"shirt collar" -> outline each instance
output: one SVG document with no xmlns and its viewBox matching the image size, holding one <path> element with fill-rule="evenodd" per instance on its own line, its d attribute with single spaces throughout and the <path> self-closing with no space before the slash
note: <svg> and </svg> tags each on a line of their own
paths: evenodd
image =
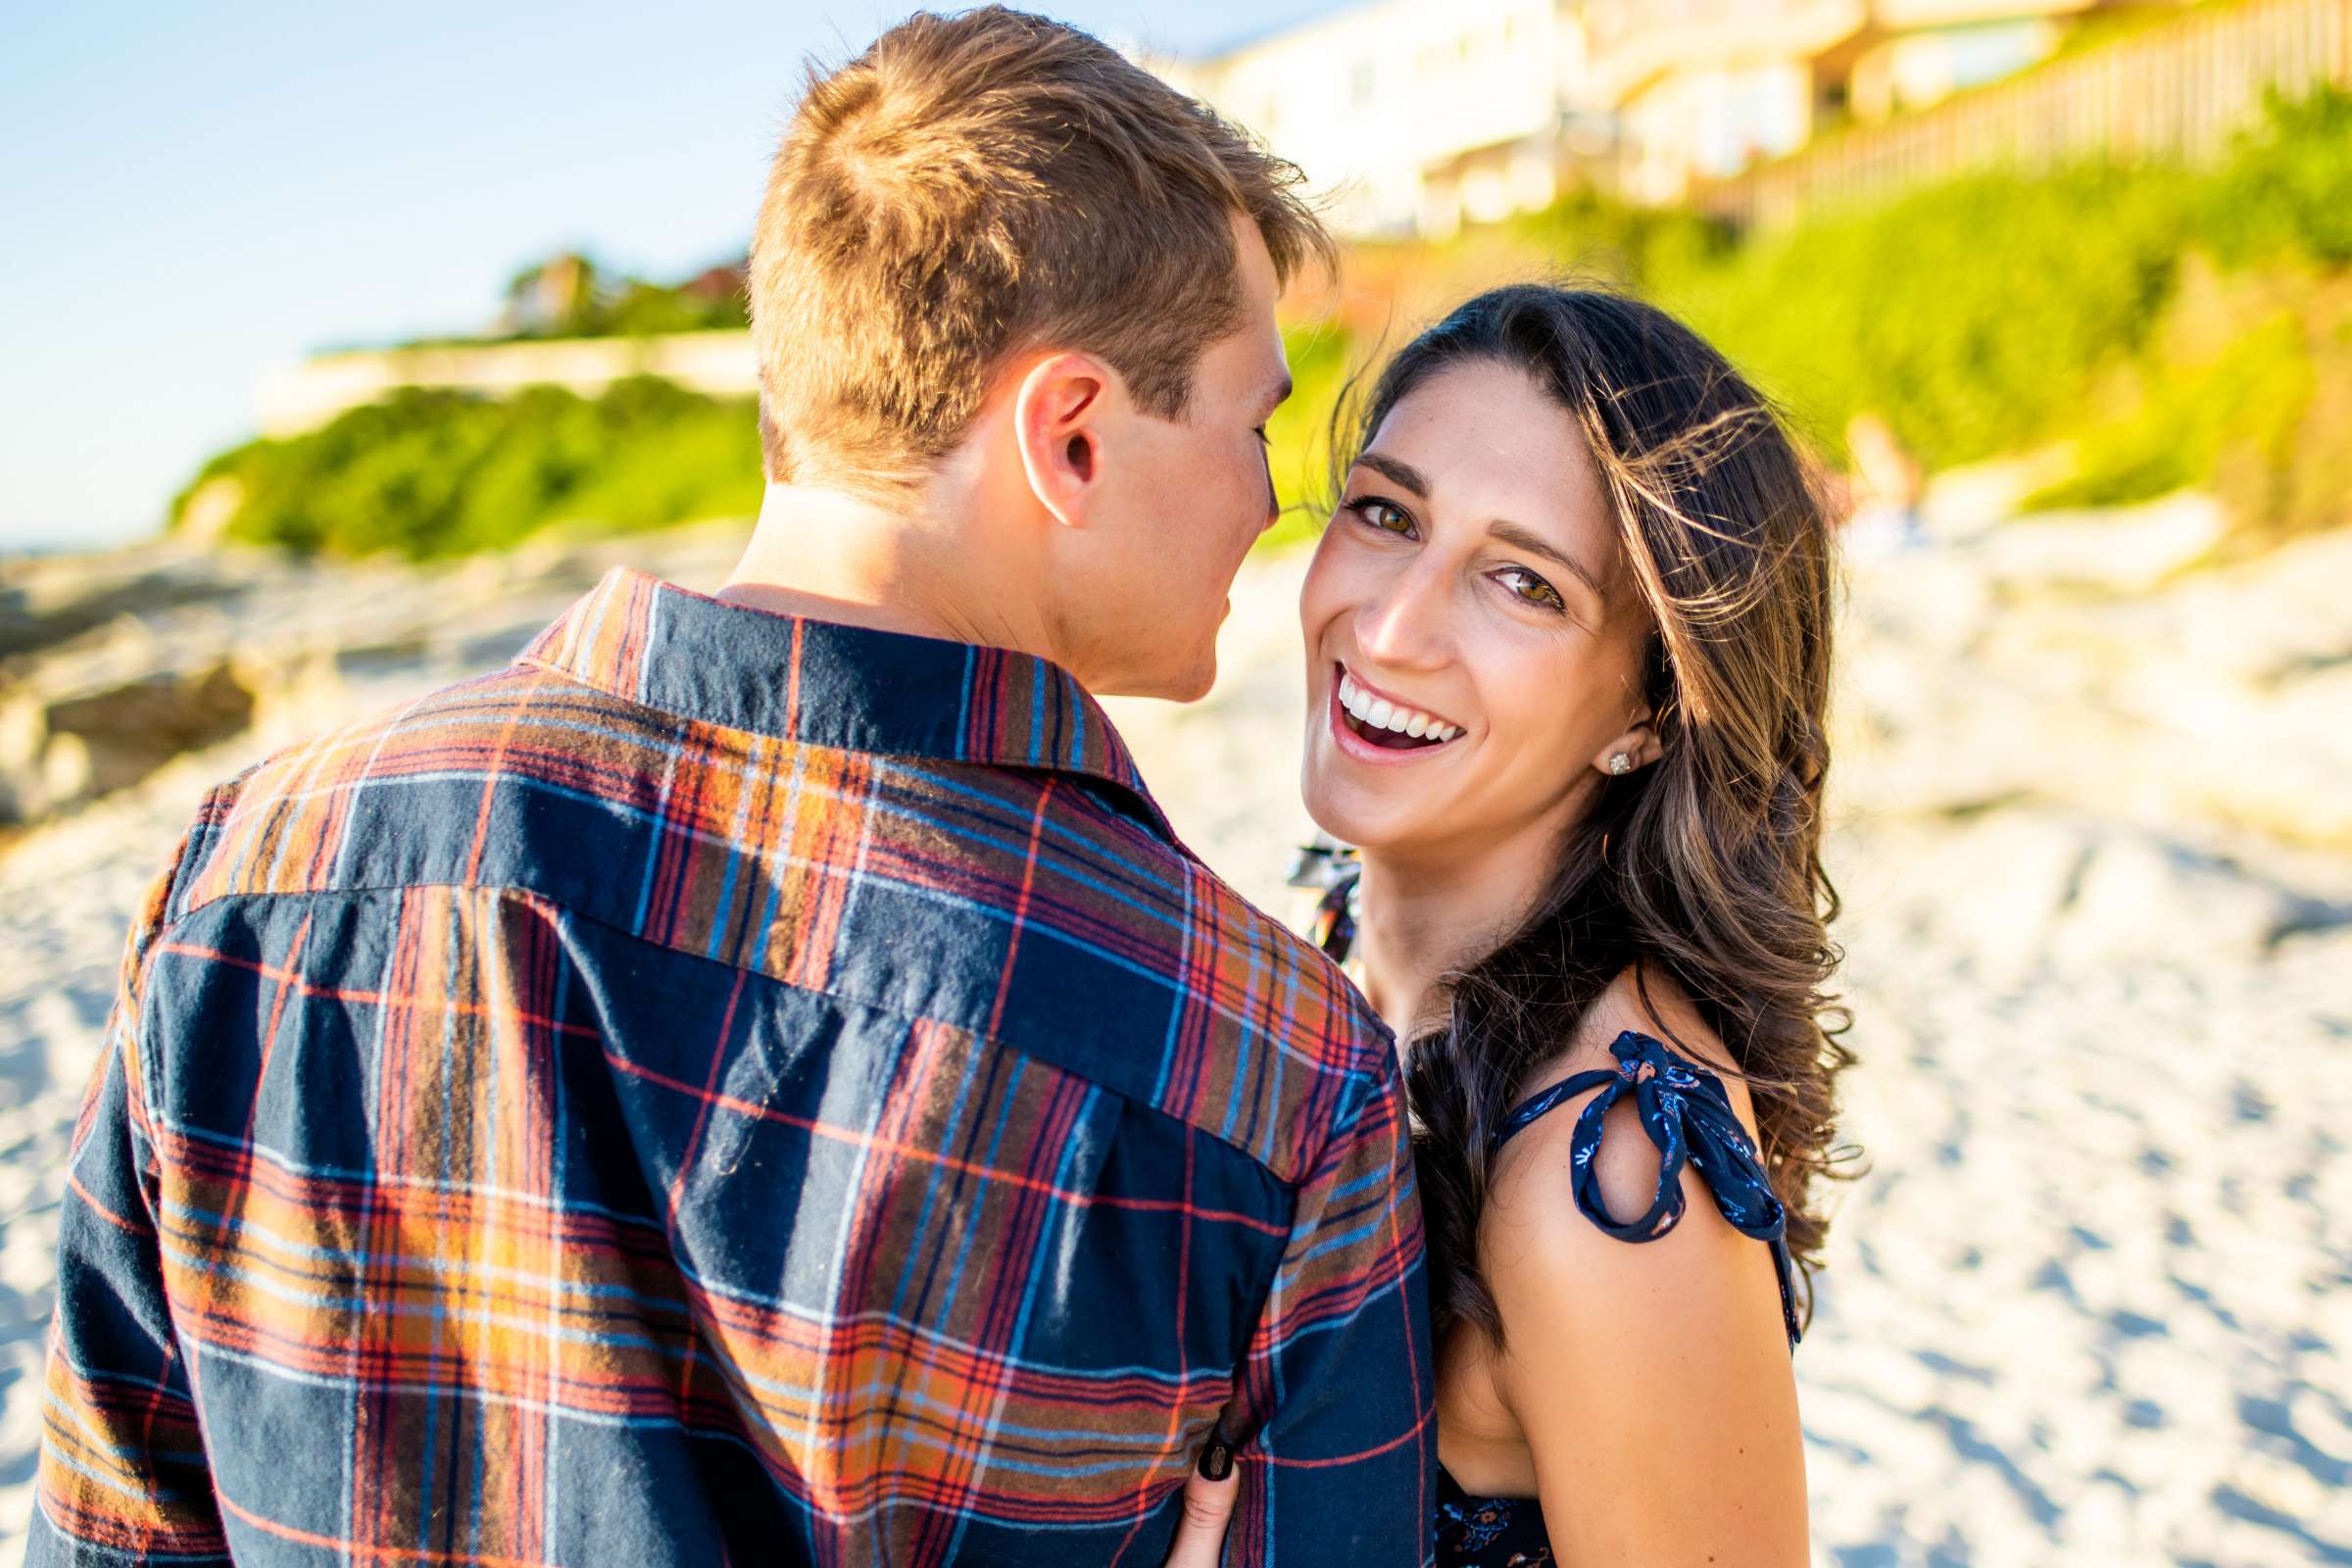
<svg viewBox="0 0 2352 1568">
<path fill-rule="evenodd" d="M 1162 837 L 1174 837 L 1107 715 L 1071 674 L 1050 661 L 1007 650 L 858 627 L 722 603 L 631 568 L 617 567 L 533 640 L 516 659 L 603 691 L 687 719 L 816 745 L 896 757 L 1059 771 L 1106 781 L 1127 792 Z"/>
</svg>

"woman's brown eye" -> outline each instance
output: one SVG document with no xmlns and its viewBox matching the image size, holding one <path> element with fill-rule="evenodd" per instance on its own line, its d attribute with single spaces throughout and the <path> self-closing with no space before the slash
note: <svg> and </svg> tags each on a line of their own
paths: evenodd
<svg viewBox="0 0 2352 1568">
<path fill-rule="evenodd" d="M 1505 569 L 1497 574 L 1521 598 L 1548 609 L 1564 610 L 1564 602 L 1556 590 L 1546 581 L 1533 572 L 1514 567 Z"/>
</svg>

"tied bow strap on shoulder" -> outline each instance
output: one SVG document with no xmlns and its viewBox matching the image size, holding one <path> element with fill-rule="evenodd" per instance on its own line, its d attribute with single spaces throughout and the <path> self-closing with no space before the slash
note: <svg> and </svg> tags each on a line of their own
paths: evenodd
<svg viewBox="0 0 2352 1568">
<path fill-rule="evenodd" d="M 1686 1210 L 1681 1174 L 1686 1162 L 1701 1174 L 1723 1217 L 1742 1234 L 1771 1243 L 1778 1273 L 1786 1327 L 1792 1346 L 1799 1336 L 1793 1297 L 1792 1262 L 1785 1243 L 1786 1209 L 1774 1194 L 1754 1145 L 1740 1122 L 1720 1078 L 1645 1034 L 1627 1029 L 1610 1044 L 1616 1068 L 1582 1071 L 1531 1098 L 1511 1113 L 1490 1140 L 1490 1155 L 1506 1140 L 1559 1104 L 1597 1087 L 1600 1091 L 1581 1109 L 1571 1135 L 1572 1191 L 1577 1207 L 1596 1226 L 1619 1241 L 1649 1242 L 1671 1232 Z M 1644 1213 L 1622 1224 L 1607 1212 L 1593 1168 L 1608 1109 L 1631 1092 L 1642 1128 L 1661 1155 L 1652 1200 Z"/>
<path fill-rule="evenodd" d="M 1610 1044 L 1617 1067 L 1583 1071 L 1543 1091 L 1517 1106 L 1488 1141 L 1490 1159 L 1506 1140 L 1560 1104 L 1596 1088 L 1601 1090 L 1580 1113 L 1571 1135 L 1572 1190 L 1577 1207 L 1613 1239 L 1636 1243 L 1652 1241 L 1672 1231 L 1687 1206 L 1680 1175 L 1686 1164 L 1699 1172 L 1724 1218 L 1744 1235 L 1767 1242 L 1773 1254 L 1785 1328 L 1791 1350 L 1802 1338 L 1796 1303 L 1796 1267 L 1786 1238 L 1786 1212 L 1719 1077 L 1647 1034 L 1626 1029 Z M 1319 892 L 1310 936 L 1326 955 L 1345 965 L 1357 934 L 1358 897 L 1362 867 L 1354 850 L 1321 834 L 1298 850 L 1288 885 Z M 1592 1167 L 1608 1109 L 1631 1091 L 1644 1131 L 1661 1155 L 1650 1207 L 1639 1218 L 1620 1224 L 1606 1211 Z"/>
</svg>

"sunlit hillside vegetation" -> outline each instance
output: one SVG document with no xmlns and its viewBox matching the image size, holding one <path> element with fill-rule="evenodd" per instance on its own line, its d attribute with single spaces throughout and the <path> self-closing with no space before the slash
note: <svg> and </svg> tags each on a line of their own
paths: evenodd
<svg viewBox="0 0 2352 1568">
<path fill-rule="evenodd" d="M 2352 95 L 2332 92 L 2280 105 L 2216 168 L 2089 166 L 2042 177 L 1993 173 L 1923 189 L 1890 204 L 1743 238 L 1688 212 L 1634 212 L 1589 197 L 1443 247 L 1397 246 L 1360 249 L 1332 318 L 1296 335 L 1301 393 L 1279 426 L 1293 494 L 1314 495 L 1328 472 L 1321 423 L 1338 387 L 1455 298 L 1499 280 L 1550 276 L 1634 288 L 1692 321 L 1780 403 L 1827 460 L 1841 461 L 1843 431 L 1854 415 L 1876 413 L 1931 470 L 2065 442 L 2073 473 L 2038 499 L 2048 505 L 2128 503 L 2199 483 L 2219 488 L 2248 544 L 2352 520 L 2352 463 L 2340 434 L 2352 417 Z"/>
<path fill-rule="evenodd" d="M 2352 519 L 2352 452 L 2339 437 L 2352 419 L 2352 95 L 2329 92 L 2273 110 L 2228 158 L 2205 170 L 2091 165 L 2049 175 L 1986 174 L 1920 190 L 1891 203 L 1743 237 L 1691 212 L 1628 210 L 1592 195 L 1444 244 L 1359 245 L 1348 256 L 1338 289 L 1301 297 L 1288 337 L 1298 392 L 1273 424 L 1278 487 L 1292 510 L 1275 542 L 1312 531 L 1328 494 L 1330 419 L 1344 388 L 1453 300 L 1503 278 L 1572 277 L 1639 290 L 1690 319 L 1781 403 L 1827 461 L 1840 462 L 1847 421 L 1874 413 L 1929 469 L 2062 444 L 2070 473 L 2040 498 L 2049 505 L 2123 503 L 2199 484 L 2221 493 L 2246 547 Z M 174 512 L 181 516 L 208 480 L 212 519 L 233 539 L 337 553 L 434 556 L 501 548 L 551 524 L 624 529 L 754 510 L 760 485 L 751 405 L 635 381 L 592 399 L 544 388 L 502 402 L 450 392 L 407 392 L 292 438 L 256 441 L 214 459 Z M 645 285 L 588 314 L 662 321 Z"/>
</svg>

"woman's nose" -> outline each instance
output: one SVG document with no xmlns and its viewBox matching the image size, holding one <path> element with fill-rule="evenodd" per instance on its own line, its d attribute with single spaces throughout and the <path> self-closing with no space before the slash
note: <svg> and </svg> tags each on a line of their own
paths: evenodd
<svg viewBox="0 0 2352 1568">
<path fill-rule="evenodd" d="M 1391 577 L 1380 594 L 1360 606 L 1355 631 L 1357 645 L 1368 658 L 1393 667 L 1426 668 L 1442 662 L 1446 639 L 1445 620 L 1445 584 L 1441 573 L 1421 568 L 1418 564 Z"/>
</svg>

